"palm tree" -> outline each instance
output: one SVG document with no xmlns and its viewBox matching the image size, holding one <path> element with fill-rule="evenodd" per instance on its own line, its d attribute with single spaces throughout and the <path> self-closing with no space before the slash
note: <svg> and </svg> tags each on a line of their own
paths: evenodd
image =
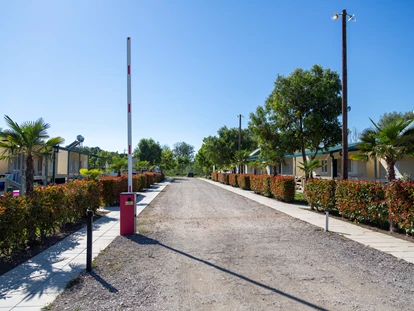
<svg viewBox="0 0 414 311">
<path fill-rule="evenodd" d="M 361 136 L 361 142 L 356 145 L 360 152 L 360 153 L 352 157 L 355 159 L 366 160 L 369 158 L 382 158 L 385 160 L 387 167 L 387 180 L 390 182 L 395 179 L 395 163 L 408 156 L 414 156 L 414 127 L 410 126 L 414 119 L 406 120 L 399 118 L 381 126 L 377 125 L 372 119 L 370 119 L 375 128 L 365 131 Z"/>
<path fill-rule="evenodd" d="M 248 163 L 248 161 L 250 154 L 247 150 L 239 150 L 241 151 L 236 151 L 234 159 L 238 167 L 238 173 L 240 174 L 244 173 L 244 165 Z"/>
<path fill-rule="evenodd" d="M 150 167 L 150 162 L 148 161 L 138 161 L 136 164 L 136 168 L 137 170 L 141 170 L 141 173 L 145 172 L 144 171 L 144 170 L 148 170 L 149 165 Z"/>
<path fill-rule="evenodd" d="M 298 162 L 303 166 L 299 166 L 297 167 L 305 172 L 305 179 L 311 178 L 312 180 L 313 176 L 313 170 L 317 168 L 321 167 L 321 163 L 320 163 L 319 159 L 311 159 L 305 162 Z"/>
<path fill-rule="evenodd" d="M 128 165 L 127 159 L 125 158 L 120 157 L 116 157 L 113 161 L 110 167 L 113 170 L 117 171 L 118 176 L 119 178 L 124 170 L 127 169 Z"/>
<path fill-rule="evenodd" d="M 30 196 L 33 192 L 34 186 L 34 160 L 42 156 L 51 152 L 53 146 L 63 143 L 64 139 L 60 137 L 49 138 L 46 130 L 50 128 L 50 124 L 44 122 L 43 118 L 39 118 L 36 122 L 28 121 L 24 122 L 20 125 L 13 121 L 9 116 L 5 115 L 4 117 L 5 121 L 9 128 L 1 131 L 0 134 L 0 148 L 2 151 L 0 159 L 12 159 L 20 153 L 24 154 L 26 161 L 25 173 L 26 185 L 26 194 Z"/>
<path fill-rule="evenodd" d="M 283 151 L 279 150 L 273 150 L 269 148 L 261 148 L 260 158 L 265 166 L 267 166 L 267 165 L 271 167 L 273 172 L 273 176 L 277 176 L 277 167 L 281 164 L 285 164 L 285 160 L 284 157 L 285 155 Z"/>
</svg>

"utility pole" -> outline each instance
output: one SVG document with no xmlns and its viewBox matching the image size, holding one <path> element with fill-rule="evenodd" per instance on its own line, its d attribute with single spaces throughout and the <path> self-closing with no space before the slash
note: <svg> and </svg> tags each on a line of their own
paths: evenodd
<svg viewBox="0 0 414 311">
<path fill-rule="evenodd" d="M 241 150 L 241 120 L 243 116 L 241 114 L 237 116 L 239 119 L 239 134 L 238 149 L 239 153 Z M 239 172 L 238 172 L 239 174 L 242 173 L 241 170 L 241 165 L 239 165 Z"/>
<path fill-rule="evenodd" d="M 342 14 L 342 166 L 342 177 L 344 180 L 348 179 L 348 110 L 347 97 L 348 93 L 347 82 L 347 33 L 346 24 L 347 20 L 350 21 L 356 21 L 354 17 L 356 15 L 349 15 L 344 8 L 341 14 L 336 13 L 334 13 L 332 19 L 337 20 Z"/>
<path fill-rule="evenodd" d="M 347 13 L 345 9 L 342 12 L 342 74 L 343 78 L 342 85 L 342 172 L 343 180 L 348 180 L 348 119 L 347 88 L 347 40 L 346 31 Z"/>
<path fill-rule="evenodd" d="M 238 151 L 241 151 L 241 120 L 243 116 L 244 118 L 244 116 L 240 114 L 241 115 L 236 116 L 239 118 L 239 136 L 238 147 Z"/>
</svg>

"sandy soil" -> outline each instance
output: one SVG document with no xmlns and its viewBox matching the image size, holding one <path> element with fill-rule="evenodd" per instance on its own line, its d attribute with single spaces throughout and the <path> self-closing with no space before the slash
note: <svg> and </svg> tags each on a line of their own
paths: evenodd
<svg viewBox="0 0 414 311">
<path fill-rule="evenodd" d="M 414 310 L 414 265 L 331 233 L 326 233 L 315 227 L 198 179 L 180 178 L 171 183 L 144 211 L 137 219 L 139 234 L 125 237 L 117 237 L 105 251 L 100 254 L 94 262 L 94 273 L 82 275 L 71 283 L 66 291 L 50 306 L 50 310 L 388 310 Z"/>
</svg>

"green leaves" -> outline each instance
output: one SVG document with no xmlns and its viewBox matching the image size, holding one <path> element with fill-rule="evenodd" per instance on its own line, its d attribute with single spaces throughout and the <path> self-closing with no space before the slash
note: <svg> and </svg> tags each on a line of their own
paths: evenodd
<svg viewBox="0 0 414 311">
<path fill-rule="evenodd" d="M 340 142 L 341 138 L 341 127 L 337 118 L 341 113 L 341 99 L 340 95 L 341 87 L 339 75 L 329 69 L 325 70 L 320 65 L 314 65 L 310 70 L 296 69 L 290 76 L 286 77 L 279 75 L 276 80 L 274 89 L 267 99 L 264 108 L 256 110 L 256 115 L 252 116 L 251 128 L 261 141 L 273 146 L 277 145 L 287 153 L 292 153 L 299 150 L 311 149 L 314 153 L 313 158 L 320 149 L 326 150 Z M 283 145 L 284 137 L 288 137 L 288 144 Z M 282 139 L 278 142 L 277 133 Z"/>
<path fill-rule="evenodd" d="M 5 121 L 9 128 L 2 131 L 0 131 L 0 149 L 2 149 L 1 159 L 12 159 L 19 153 L 23 153 L 26 157 L 26 194 L 31 195 L 33 192 L 34 176 L 34 170 L 33 161 L 38 158 L 46 154 L 50 154 L 53 146 L 63 143 L 64 139 L 60 137 L 49 138 L 46 130 L 50 128 L 50 124 L 43 122 L 45 121 L 41 118 L 35 121 L 28 121 L 24 122 L 20 125 L 13 121 L 9 116 L 5 115 L 4 117 Z"/>
<path fill-rule="evenodd" d="M 414 119 L 405 119 L 401 117 L 394 117 L 386 120 L 382 120 L 377 124 L 371 118 L 370 120 L 374 127 L 365 131 L 360 137 L 360 141 L 357 145 L 359 153 L 355 155 L 352 155 L 352 159 L 366 161 L 370 158 L 376 159 L 377 157 L 384 158 L 387 165 L 387 178 L 389 182 L 395 179 L 395 163 L 405 157 L 414 155 L 414 129 L 411 125 Z"/>
</svg>

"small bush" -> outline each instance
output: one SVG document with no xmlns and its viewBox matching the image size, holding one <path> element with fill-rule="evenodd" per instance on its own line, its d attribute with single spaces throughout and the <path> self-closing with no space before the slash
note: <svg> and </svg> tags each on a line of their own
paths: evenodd
<svg viewBox="0 0 414 311">
<path fill-rule="evenodd" d="M 271 196 L 270 186 L 270 182 L 271 178 L 269 175 L 250 175 L 250 187 L 255 193 L 263 195 L 269 197 Z"/>
<path fill-rule="evenodd" d="M 229 184 L 234 187 L 238 187 L 238 181 L 237 183 L 238 174 L 229 174 Z"/>
<path fill-rule="evenodd" d="M 271 178 L 270 183 L 270 190 L 274 198 L 280 201 L 290 203 L 294 201 L 295 193 L 295 180 L 293 176 L 276 176 Z"/>
<path fill-rule="evenodd" d="M 237 182 L 240 188 L 244 190 L 250 190 L 250 176 L 252 175 L 244 174 L 239 174 L 237 177 Z"/>
<path fill-rule="evenodd" d="M 319 211 L 330 211 L 335 210 L 335 199 L 336 181 L 332 179 L 309 179 L 306 183 L 305 193 L 305 197 L 310 207 Z"/>
<path fill-rule="evenodd" d="M 396 223 L 398 227 L 406 231 L 407 234 L 414 234 L 414 181 L 393 181 L 387 188 L 386 194 L 387 198 L 388 205 L 390 218 Z"/>
<path fill-rule="evenodd" d="M 384 226 L 388 221 L 388 207 L 386 203 L 385 191 L 386 189 L 382 183 L 376 182 L 356 181 L 342 180 L 337 183 L 336 190 L 336 208 L 344 217 L 361 222 L 367 222 Z"/>
<path fill-rule="evenodd" d="M 223 184 L 229 185 L 229 174 L 223 173 L 219 173 L 218 176 L 218 181 L 222 183 Z"/>
</svg>

